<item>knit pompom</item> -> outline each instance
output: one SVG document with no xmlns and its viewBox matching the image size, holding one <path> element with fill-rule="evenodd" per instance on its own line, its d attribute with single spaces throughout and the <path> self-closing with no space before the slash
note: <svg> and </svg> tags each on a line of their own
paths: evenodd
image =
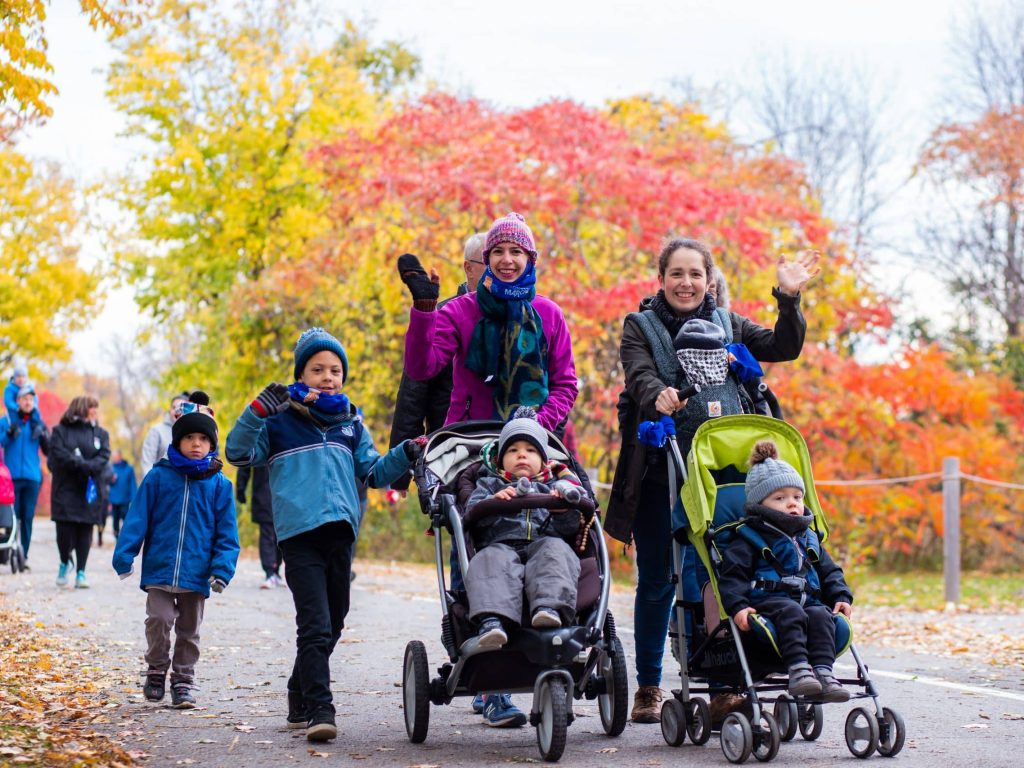
<svg viewBox="0 0 1024 768">
<path fill-rule="evenodd" d="M 530 419 L 536 421 L 538 420 L 536 412 L 531 406 L 518 406 L 512 415 L 509 421 L 516 419 Z"/>
<path fill-rule="evenodd" d="M 775 443 L 769 440 L 764 440 L 757 443 L 754 447 L 749 460 L 749 465 L 752 466 L 762 463 L 768 459 L 778 459 L 778 452 Z"/>
<path fill-rule="evenodd" d="M 189 399 L 190 402 L 202 405 L 209 405 L 210 399 L 207 393 L 201 390 L 196 390 L 190 394 Z"/>
</svg>

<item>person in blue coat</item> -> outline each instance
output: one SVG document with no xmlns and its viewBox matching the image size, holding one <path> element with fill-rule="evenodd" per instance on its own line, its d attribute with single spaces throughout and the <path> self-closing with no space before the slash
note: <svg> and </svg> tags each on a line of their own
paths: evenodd
<svg viewBox="0 0 1024 768">
<path fill-rule="evenodd" d="M 342 391 L 348 372 L 348 359 L 340 341 L 323 329 L 314 327 L 300 335 L 295 347 L 294 383 L 288 387 L 276 382 L 265 387 L 239 417 L 226 440 L 225 458 L 236 466 L 269 466 L 274 525 L 285 562 L 285 577 L 296 607 L 296 658 L 288 685 L 288 728 L 304 728 L 308 741 L 323 741 L 337 737 L 331 682 L 330 657 L 339 639 L 349 606 L 352 547 L 360 529 L 361 511 L 358 483 L 380 488 L 403 476 L 422 449 L 422 442 L 405 440 L 382 457 L 353 405 Z"/>
<path fill-rule="evenodd" d="M 123 580 L 134 572 L 133 562 L 142 548 L 141 588 L 147 593 L 146 654 L 148 669 L 143 690 L 146 700 L 159 701 L 164 698 L 167 670 L 171 670 L 172 707 L 183 709 L 194 707 L 194 669 L 199 657 L 199 631 L 210 590 L 221 593 L 233 577 L 240 549 L 232 484 L 221 472 L 222 464 L 217 455 L 217 428 L 207 394 L 196 390 L 182 406 L 183 414 L 173 425 L 172 440 L 165 458 L 161 459 L 145 477 L 130 506 L 114 551 L 113 568 Z M 170 638 L 171 627 L 176 632 L 172 657 Z"/>
<path fill-rule="evenodd" d="M 15 514 L 17 519 L 23 551 L 27 559 L 31 541 L 34 516 L 42 479 L 40 452 L 47 456 L 49 449 L 49 432 L 37 407 L 35 388 L 27 382 L 18 392 L 15 403 L 17 409 L 13 419 L 9 416 L 0 417 L 0 445 L 3 449 L 4 461 L 10 471 L 15 491 Z"/>
<path fill-rule="evenodd" d="M 117 450 L 113 452 L 110 466 L 113 472 L 114 480 L 110 485 L 109 493 L 113 530 L 116 539 L 119 535 L 121 526 L 137 490 L 137 482 L 133 466 L 125 460 L 121 451 Z"/>
</svg>

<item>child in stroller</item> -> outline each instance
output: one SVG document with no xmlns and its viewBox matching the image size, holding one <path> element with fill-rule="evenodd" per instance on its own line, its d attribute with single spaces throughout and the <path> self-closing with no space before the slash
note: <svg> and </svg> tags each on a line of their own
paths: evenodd
<svg viewBox="0 0 1024 768">
<path fill-rule="evenodd" d="M 625 659 L 608 606 L 610 579 L 608 557 L 587 478 L 558 439 L 535 423 L 508 425 L 480 421 L 449 425 L 431 435 L 414 471 L 421 507 L 431 520 L 442 613 L 442 642 L 449 659 L 431 680 L 424 643 L 414 639 L 406 647 L 403 678 L 405 722 L 410 741 L 420 743 L 427 737 L 430 704 L 448 705 L 455 697 L 497 692 L 533 692 L 530 724 L 536 727 L 539 749 L 545 760 L 557 760 L 564 750 L 568 725 L 573 721 L 572 698 L 596 699 L 605 733 L 616 737 L 624 729 L 629 709 Z M 552 580 L 531 570 L 545 561 L 533 550 L 524 565 L 514 547 L 502 542 L 504 532 L 525 531 L 535 540 L 538 526 L 549 530 L 556 525 L 569 537 L 540 536 L 560 544 L 559 576 Z M 448 589 L 445 577 L 446 548 L 441 541 L 446 531 L 453 537 L 459 570 L 466 575 L 467 591 Z M 489 549 L 506 557 L 511 551 L 512 578 L 502 572 L 498 589 L 489 590 L 487 559 L 477 562 Z M 499 451 L 517 443 L 525 434 L 554 465 L 544 465 L 540 475 L 516 464 L 532 462 L 528 452 Z M 472 611 L 502 618 L 481 631 L 469 617 Z M 497 474 L 499 453 L 516 454 L 507 476 Z M 487 593 L 504 595 L 505 607 L 498 609 Z M 534 588 L 557 583 L 556 596 Z M 531 472 L 521 488 L 518 473 Z M 558 496 L 547 491 L 557 486 Z M 566 580 L 567 572 L 579 578 Z"/>
<path fill-rule="evenodd" d="M 724 564 L 738 537 L 752 542 L 751 531 L 758 527 L 745 511 L 748 459 L 756 443 L 770 439 L 793 472 L 786 484 L 800 479 L 806 494 L 801 498 L 809 516 L 808 533 L 823 547 L 829 536 L 829 526 L 817 498 L 807 446 L 797 430 L 783 421 L 745 413 L 708 421 L 697 430 L 684 465 L 673 436 L 669 466 L 683 477 L 681 497 L 674 500 L 672 516 L 673 557 L 677 574 L 675 614 L 680 630 L 672 649 L 680 664 L 680 685 L 664 703 L 661 715 L 662 733 L 668 745 L 680 746 L 688 735 L 694 744 L 707 743 L 713 729 L 707 700 L 693 694 L 745 693 L 748 712 L 734 711 L 725 715 L 720 727 L 720 744 L 728 761 L 741 764 L 753 754 L 759 761 L 773 760 L 782 741 L 790 741 L 798 731 L 805 740 L 817 739 L 823 728 L 823 704 L 841 699 L 868 700 L 848 712 L 845 725 L 846 745 L 856 757 L 896 755 L 905 743 L 905 726 L 898 712 L 880 704 L 879 695 L 852 640 L 852 628 L 845 606 L 852 598 L 846 585 L 825 568 L 826 596 L 839 610 L 828 615 L 834 623 L 834 657 L 850 651 L 857 675 L 815 692 L 816 685 L 800 686 L 801 696 L 792 694 L 781 634 L 765 617 L 749 622 L 750 631 L 742 631 L 724 605 L 743 605 L 729 603 L 730 568 Z M 766 558 L 772 547 L 758 543 L 754 547 Z M 760 485 L 756 465 L 751 483 Z M 762 491 L 751 489 L 751 499 L 760 496 Z M 771 713 L 765 705 L 775 703 Z"/>
<path fill-rule="evenodd" d="M 572 508 L 560 513 L 542 508 L 522 508 L 513 513 L 481 516 L 469 532 L 476 553 L 465 576 L 471 619 L 479 623 L 479 644 L 483 647 L 502 647 L 508 640 L 505 626 L 518 627 L 524 610 L 524 587 L 530 623 L 535 628 L 561 627 L 575 612 L 580 561 L 567 539 L 575 540 L 585 523 L 583 513 Z M 549 459 L 547 433 L 539 424 L 532 409 L 519 408 L 502 430 L 497 443 L 489 444 L 482 455 L 483 465 L 465 507 L 466 515 L 479 515 L 480 505 L 488 502 L 499 513 L 504 505 L 495 506 L 495 502 L 507 501 L 530 494 L 548 494 L 578 505 L 582 498 L 580 481 L 565 465 Z M 473 481 L 465 476 L 466 485 Z"/>
<path fill-rule="evenodd" d="M 0 459 L 0 565 L 10 564 L 12 573 L 18 573 L 26 569 L 26 560 L 20 540 L 17 519 L 14 508 L 15 500 L 15 493 L 14 486 L 10 471 Z"/>
</svg>

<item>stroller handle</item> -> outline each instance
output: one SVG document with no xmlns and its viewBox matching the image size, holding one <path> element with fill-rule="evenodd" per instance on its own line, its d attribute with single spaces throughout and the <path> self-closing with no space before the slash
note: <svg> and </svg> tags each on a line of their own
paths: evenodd
<svg viewBox="0 0 1024 768">
<path fill-rule="evenodd" d="M 596 507 L 595 503 L 588 496 L 582 496 L 576 503 L 569 503 L 566 499 L 550 494 L 529 494 L 509 499 L 502 499 L 488 498 L 474 505 L 472 509 L 463 516 L 463 524 L 468 526 L 481 519 L 491 516 L 518 512 L 525 509 L 538 509 L 543 508 L 555 513 L 561 513 L 573 510 L 578 510 L 586 515 L 592 515 Z"/>
</svg>

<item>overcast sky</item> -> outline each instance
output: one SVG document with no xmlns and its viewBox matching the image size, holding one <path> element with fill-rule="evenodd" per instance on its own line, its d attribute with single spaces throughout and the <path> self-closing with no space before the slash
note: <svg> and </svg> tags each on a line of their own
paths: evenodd
<svg viewBox="0 0 1024 768">
<path fill-rule="evenodd" d="M 917 149 L 941 115 L 942 90 L 951 73 L 949 42 L 956 14 L 963 15 L 965 3 L 946 0 L 873 0 L 817 2 L 790 0 L 740 0 L 612 2 L 605 0 L 523 0 L 514 4 L 476 0 L 347 2 L 324 0 L 331 13 L 374 21 L 373 38 L 401 40 L 422 57 L 425 77 L 458 92 L 483 98 L 499 106 L 525 106 L 555 98 L 568 98 L 599 106 L 606 99 L 642 93 L 671 94 L 673 81 L 687 79 L 701 89 L 724 84 L 726 93 L 733 93 L 756 72 L 760 60 L 784 50 L 796 62 L 851 64 L 872 72 L 891 92 L 890 120 L 900 136 L 902 155 L 889 173 L 898 178 L 906 174 Z M 31 155 L 56 159 L 77 179 L 88 182 L 126 165 L 132 147 L 116 137 L 122 121 L 104 99 L 104 71 L 114 55 L 102 36 L 90 30 L 73 2 L 57 2 L 50 5 L 47 33 L 59 96 L 53 99 L 54 115 L 46 126 L 34 130 L 20 146 Z M 99 339 L 139 323 L 128 291 L 116 292 L 92 328 L 74 340 L 76 366 L 102 372 Z M 887 219 L 906 222 L 913 202 L 904 196 L 892 204 Z M 917 281 L 915 295 L 935 297 L 938 285 Z M 735 129 L 742 131 L 741 110 L 726 102 Z"/>
</svg>

